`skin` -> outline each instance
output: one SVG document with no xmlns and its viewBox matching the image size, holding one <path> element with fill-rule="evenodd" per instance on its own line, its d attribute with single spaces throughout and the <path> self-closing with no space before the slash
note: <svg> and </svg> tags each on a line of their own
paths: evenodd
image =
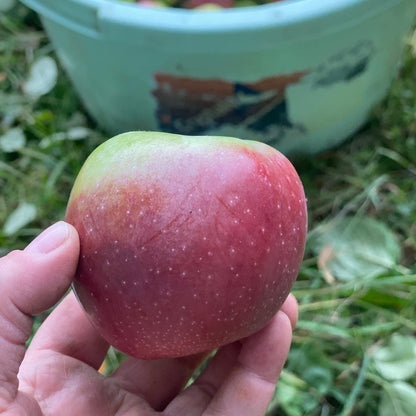
<svg viewBox="0 0 416 416">
<path fill-rule="evenodd" d="M 293 296 L 289 296 L 281 309 L 263 329 L 247 338 L 222 347 L 196 381 L 184 391 L 183 386 L 204 358 L 204 354 L 184 358 L 147 361 L 129 358 L 109 377 L 102 376 L 98 371 L 109 346 L 91 325 L 72 293 L 67 295 L 39 329 L 27 351 L 24 345 L 33 330 L 31 316 L 50 308 L 64 296 L 74 276 L 79 254 L 79 241 L 77 233 L 70 225 L 61 222 L 46 230 L 23 251 L 14 251 L 0 259 L 0 414 L 7 416 L 61 416 L 78 415 L 101 416 L 151 416 L 155 415 L 180 416 L 260 416 L 265 414 L 278 378 L 288 354 L 292 332 L 297 320 L 297 303 Z"/>
<path fill-rule="evenodd" d="M 94 324 L 110 343 L 127 354 L 146 359 L 169 358 L 203 352 L 245 337 L 259 330 L 273 317 L 288 295 L 301 265 L 306 235 L 306 202 L 301 182 L 295 170 L 288 160 L 276 150 L 262 143 L 222 137 L 197 137 L 148 132 L 131 132 L 110 139 L 93 152 L 78 175 L 68 205 L 66 219 L 80 232 L 81 256 L 74 284 L 75 292 Z"/>
</svg>

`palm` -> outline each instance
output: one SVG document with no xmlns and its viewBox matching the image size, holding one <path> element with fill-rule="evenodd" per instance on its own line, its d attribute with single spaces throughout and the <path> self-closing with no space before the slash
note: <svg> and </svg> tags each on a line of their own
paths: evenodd
<svg viewBox="0 0 416 416">
<path fill-rule="evenodd" d="M 71 293 L 51 315 L 40 329 L 27 352 L 19 373 L 20 389 L 36 399 L 45 415 L 82 415 L 119 416 L 156 414 L 151 408 L 157 409 L 164 405 L 165 401 L 177 394 L 203 357 L 202 355 L 176 360 L 161 360 L 150 362 L 128 358 L 110 377 L 105 377 L 97 371 L 106 353 L 108 345 L 95 331 L 89 323 L 73 295 Z M 160 393 L 156 395 L 156 387 Z M 144 397 L 151 401 L 150 405 Z"/>
<path fill-rule="evenodd" d="M 39 410 L 39 415 L 51 415 L 70 416 L 79 415 L 126 416 L 133 415 L 138 416 L 154 414 L 143 398 L 125 390 L 118 385 L 116 380 L 104 377 L 93 368 L 77 359 L 57 353 L 47 351 L 33 355 L 33 359 L 38 361 L 31 364 L 24 364 L 20 374 L 22 388 L 27 391 L 31 391 L 30 396 L 34 398 Z M 34 416 L 38 415 L 31 413 L 27 412 Z"/>
</svg>

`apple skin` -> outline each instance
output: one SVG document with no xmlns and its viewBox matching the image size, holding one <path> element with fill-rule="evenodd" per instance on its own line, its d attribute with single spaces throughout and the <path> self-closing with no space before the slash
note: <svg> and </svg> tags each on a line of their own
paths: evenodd
<svg viewBox="0 0 416 416">
<path fill-rule="evenodd" d="M 183 356 L 210 350 L 245 337 L 261 329 L 279 309 L 289 293 L 298 273 L 303 256 L 307 229 L 307 208 L 302 184 L 294 168 L 286 157 L 267 144 L 224 137 L 194 137 L 155 132 L 129 132 L 117 136 L 103 143 L 88 157 L 75 182 L 67 205 L 66 221 L 74 225 L 80 236 L 81 251 L 73 288 L 93 324 L 104 338 L 116 348 L 132 356 L 145 359 Z"/>
</svg>

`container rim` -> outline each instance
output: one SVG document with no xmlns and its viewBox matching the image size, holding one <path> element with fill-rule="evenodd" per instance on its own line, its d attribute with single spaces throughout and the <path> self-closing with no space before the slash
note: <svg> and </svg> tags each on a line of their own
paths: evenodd
<svg viewBox="0 0 416 416">
<path fill-rule="evenodd" d="M 76 0 L 94 4 L 101 3 L 101 10 L 112 15 L 112 20 L 117 20 L 126 23 L 155 28 L 185 32 L 194 31 L 212 32 L 237 31 L 278 26 L 289 26 L 336 13 L 341 13 L 346 9 L 368 2 L 371 8 L 384 9 L 386 5 L 398 3 L 402 0 L 391 0 L 377 1 L 378 6 L 374 6 L 374 0 L 289 0 L 258 6 L 199 12 L 194 10 L 167 8 L 154 8 L 139 6 L 135 4 L 124 3 L 118 0 Z"/>
<path fill-rule="evenodd" d="M 98 25 L 103 21 L 128 26 L 138 26 L 149 29 L 187 33 L 243 31 L 279 26 L 284 27 L 317 20 L 329 16 L 338 16 L 335 20 L 339 23 L 343 13 L 358 6 L 361 13 L 365 12 L 373 14 L 389 8 L 405 0 L 336 0 L 286 0 L 265 5 L 200 12 L 192 10 L 168 8 L 155 8 L 140 6 L 133 3 L 127 3 L 117 0 L 53 0 L 21 0 L 28 6 L 43 15 L 56 15 L 58 9 L 80 8 L 80 12 L 87 9 L 95 13 Z M 82 20 L 80 15 L 72 10 L 70 14 L 73 21 Z M 358 18 L 365 18 L 362 14 Z M 322 32 L 326 31 L 324 26 Z"/>
</svg>

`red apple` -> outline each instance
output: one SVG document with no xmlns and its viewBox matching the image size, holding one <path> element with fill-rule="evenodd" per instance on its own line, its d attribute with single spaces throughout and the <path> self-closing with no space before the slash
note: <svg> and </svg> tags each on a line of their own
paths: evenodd
<svg viewBox="0 0 416 416">
<path fill-rule="evenodd" d="M 152 132 L 131 132 L 114 137 L 97 148 L 86 161 L 75 182 L 68 204 L 66 218 L 79 232 L 81 247 L 79 264 L 73 286 L 77 296 L 95 326 L 105 339 L 118 349 L 132 356 L 148 359 L 183 356 L 212 349 L 245 337 L 261 329 L 279 309 L 290 291 L 302 261 L 307 225 L 307 210 L 302 184 L 293 166 L 280 152 L 262 143 L 223 137 L 194 137 Z"/>
<path fill-rule="evenodd" d="M 137 5 L 145 7 L 156 8 L 164 8 L 169 7 L 161 1 L 151 0 L 140 0 L 136 2 Z"/>
<path fill-rule="evenodd" d="M 184 3 L 183 8 L 192 9 L 203 9 L 207 4 L 211 6 L 216 6 L 220 9 L 225 8 L 232 8 L 234 4 L 234 0 L 186 0 Z"/>
</svg>

